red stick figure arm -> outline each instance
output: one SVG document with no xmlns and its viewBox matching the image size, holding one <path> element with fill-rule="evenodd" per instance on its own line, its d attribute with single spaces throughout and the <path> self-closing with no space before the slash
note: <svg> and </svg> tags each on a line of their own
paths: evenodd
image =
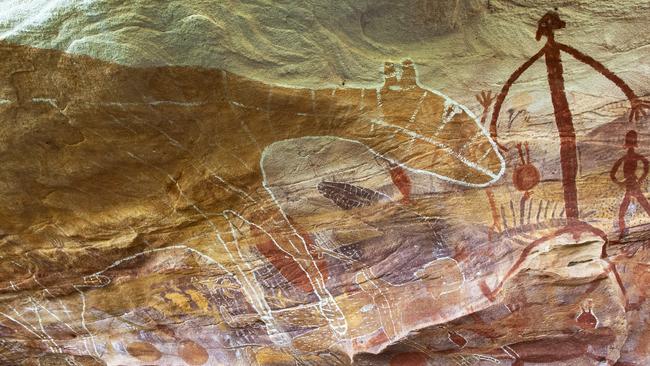
<svg viewBox="0 0 650 366">
<path fill-rule="evenodd" d="M 621 165 L 625 159 L 625 157 L 623 157 L 616 161 L 610 172 L 610 177 L 612 181 L 618 184 L 620 184 L 623 182 L 618 181 L 616 177 L 616 174 Z"/>
<path fill-rule="evenodd" d="M 607 78 L 620 88 L 622 91 L 631 102 L 638 98 L 631 88 L 619 77 L 614 73 L 608 69 L 601 63 L 589 56 L 570 46 L 560 43 L 556 43 L 557 47 L 561 50 L 569 54 L 579 61 L 580 61 L 590 66 Z"/>
<path fill-rule="evenodd" d="M 511 75 L 502 88 L 496 99 L 492 114 L 490 125 L 490 134 L 492 138 L 499 147 L 505 150 L 506 149 L 497 142 L 497 122 L 501 107 L 513 83 L 535 62 L 544 54 L 545 49 L 543 48 L 524 63 Z"/>
<path fill-rule="evenodd" d="M 650 165 L 648 159 L 642 156 L 641 155 L 641 160 L 643 164 L 643 172 L 640 178 L 639 179 L 639 183 L 643 182 L 647 177 L 649 172 Z"/>
</svg>

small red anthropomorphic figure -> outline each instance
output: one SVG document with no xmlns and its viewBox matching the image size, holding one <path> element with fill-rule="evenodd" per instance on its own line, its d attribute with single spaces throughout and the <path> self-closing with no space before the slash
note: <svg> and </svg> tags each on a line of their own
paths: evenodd
<svg viewBox="0 0 650 366">
<path fill-rule="evenodd" d="M 628 149 L 626 154 L 615 163 L 610 173 L 611 180 L 622 186 L 626 189 L 625 195 L 619 209 L 619 227 L 620 231 L 619 238 L 621 240 L 626 233 L 625 222 L 625 215 L 633 197 L 644 209 L 650 216 L 650 204 L 641 191 L 641 184 L 647 178 L 649 171 L 649 162 L 647 158 L 635 152 L 635 148 L 637 145 L 637 131 L 631 130 L 626 133 L 624 147 Z M 623 165 L 623 172 L 624 178 L 621 182 L 615 177 L 621 165 Z M 639 178 L 636 173 L 639 161 L 643 164 L 643 172 Z"/>
</svg>

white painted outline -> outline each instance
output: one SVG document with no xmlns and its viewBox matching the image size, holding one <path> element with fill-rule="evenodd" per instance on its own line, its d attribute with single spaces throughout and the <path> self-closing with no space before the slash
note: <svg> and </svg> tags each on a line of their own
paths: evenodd
<svg viewBox="0 0 650 366">
<path fill-rule="evenodd" d="M 319 300 L 319 307 L 321 313 L 329 323 L 331 328 L 340 336 L 344 336 L 347 332 L 348 325 L 344 315 L 333 296 L 326 287 L 324 277 L 311 253 L 308 248 L 305 240 L 298 232 L 292 224 L 274 193 L 269 185 L 264 167 L 264 163 L 267 155 L 268 149 L 276 143 L 274 142 L 264 148 L 261 155 L 260 162 L 260 169 L 262 176 L 262 184 L 264 188 L 268 193 L 280 212 L 286 224 L 297 238 L 302 242 L 303 251 L 299 250 L 289 237 L 287 240 L 295 252 L 306 256 L 315 270 L 319 278 L 313 279 L 309 272 L 299 260 L 292 254 L 288 252 L 283 248 L 274 240 L 273 241 L 278 248 L 288 254 L 296 263 L 305 274 L 309 280 L 315 293 Z M 333 308 L 332 310 L 338 313 L 339 319 L 332 319 L 322 307 L 329 306 Z M 362 144 L 355 140 L 350 140 L 357 143 Z"/>
<path fill-rule="evenodd" d="M 419 79 L 419 73 L 417 65 L 413 61 L 411 64 L 415 73 L 415 83 L 420 88 L 444 99 L 444 106 L 451 106 L 455 108 L 460 108 L 475 124 L 481 133 L 487 140 L 498 159 L 500 164 L 500 169 L 496 174 L 492 172 L 488 172 L 484 168 L 476 169 L 476 163 L 472 162 L 461 156 L 452 156 L 456 157 L 469 167 L 478 171 L 486 175 L 492 179 L 484 183 L 471 183 L 451 178 L 428 170 L 412 168 L 403 163 L 386 158 L 369 147 L 367 148 L 375 155 L 380 156 L 405 169 L 411 172 L 428 175 L 447 182 L 471 188 L 482 188 L 487 187 L 498 181 L 505 174 L 506 166 L 506 162 L 499 149 L 487 130 L 481 124 L 477 116 L 465 106 L 457 102 L 448 96 L 421 83 Z M 337 89 L 375 89 L 377 93 L 377 108 L 381 108 L 382 104 L 381 90 L 384 86 L 389 75 L 382 74 L 382 80 L 377 83 L 353 83 L 354 87 L 349 87 L 341 88 L 337 85 L 325 84 L 320 88 L 310 88 L 302 87 L 280 83 L 271 83 L 276 87 L 305 90 L 305 91 L 326 90 L 332 89 L 333 95 Z M 444 149 L 449 147 L 439 142 L 434 142 L 431 138 L 416 133 L 403 127 L 392 125 L 383 121 L 379 122 L 374 122 L 378 120 L 367 120 L 373 130 L 374 125 L 381 125 L 389 128 L 393 128 L 412 137 L 437 146 Z M 403 58 L 393 64 L 396 69 L 403 70 L 403 61 L 411 61 L 411 58 Z M 265 147 L 262 153 L 262 160 L 267 149 L 277 142 L 299 139 L 300 137 L 277 141 Z M 338 137 L 342 140 L 361 142 L 355 140 Z M 303 136 L 306 137 L 318 137 L 316 136 Z M 383 63 L 382 68 L 386 65 Z"/>
</svg>

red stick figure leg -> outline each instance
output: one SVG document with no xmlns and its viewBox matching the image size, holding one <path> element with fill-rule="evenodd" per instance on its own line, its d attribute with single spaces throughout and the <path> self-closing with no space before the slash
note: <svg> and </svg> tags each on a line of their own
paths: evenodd
<svg viewBox="0 0 650 366">
<path fill-rule="evenodd" d="M 608 265 L 607 270 L 606 268 L 606 273 L 612 273 L 621 292 L 625 306 L 625 309 L 628 310 L 629 305 L 625 288 L 619 273 L 614 263 L 609 260 L 610 259 L 605 258 L 604 260 Z"/>
<path fill-rule="evenodd" d="M 525 248 L 520 255 L 517 261 L 513 264 L 504 277 L 493 290 L 490 290 L 486 282 L 482 281 L 479 285 L 483 294 L 492 301 L 494 301 L 496 295 L 501 289 L 506 281 L 516 273 L 534 249 L 545 242 L 563 234 L 569 230 L 565 228 L 566 229 L 561 229 L 554 233 L 542 237 L 534 241 Z"/>
<path fill-rule="evenodd" d="M 648 215 L 650 215 L 650 204 L 647 199 L 644 195 L 639 188 L 634 194 L 634 196 L 639 203 L 645 210 Z"/>
<path fill-rule="evenodd" d="M 619 211 L 619 240 L 620 240 L 624 237 L 625 233 L 625 215 L 627 211 L 628 207 L 630 203 L 630 195 L 627 191 L 620 206 Z"/>
<path fill-rule="evenodd" d="M 497 209 L 496 204 L 494 193 L 489 187 L 485 191 L 487 196 L 491 211 L 493 222 L 491 227 L 488 232 L 488 240 L 491 241 L 493 232 L 500 232 L 501 230 L 500 220 L 500 216 Z"/>
<path fill-rule="evenodd" d="M 558 120 L 558 126 L 561 138 L 560 151 L 562 174 L 562 183 L 564 192 L 565 212 L 567 218 L 570 224 L 578 220 L 579 216 L 577 190 L 576 183 L 576 179 L 578 167 L 577 158 L 575 136 L 571 122 L 570 113 L 568 117 L 556 112 L 556 120 L 563 118 L 567 120 L 568 127 L 560 128 L 561 124 Z"/>
<path fill-rule="evenodd" d="M 525 206 L 526 202 L 530 197 L 530 191 L 526 191 L 520 200 L 520 226 L 523 226 L 524 224 L 525 210 Z"/>
</svg>

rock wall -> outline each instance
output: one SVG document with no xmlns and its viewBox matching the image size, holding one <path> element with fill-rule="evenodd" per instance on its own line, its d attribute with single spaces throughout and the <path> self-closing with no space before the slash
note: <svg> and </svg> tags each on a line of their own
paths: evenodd
<svg viewBox="0 0 650 366">
<path fill-rule="evenodd" d="M 172 2 L 30 1 L 11 7 L 2 18 L 5 30 L 0 48 L 0 301 L 0 365 L 530 365 L 640 365 L 650 362 L 650 332 L 647 327 L 650 204 L 646 200 L 649 133 L 644 28 L 646 4 L 582 1 L 554 10 L 536 2 L 474 1 L 339 2 L 335 3 Z"/>
</svg>

